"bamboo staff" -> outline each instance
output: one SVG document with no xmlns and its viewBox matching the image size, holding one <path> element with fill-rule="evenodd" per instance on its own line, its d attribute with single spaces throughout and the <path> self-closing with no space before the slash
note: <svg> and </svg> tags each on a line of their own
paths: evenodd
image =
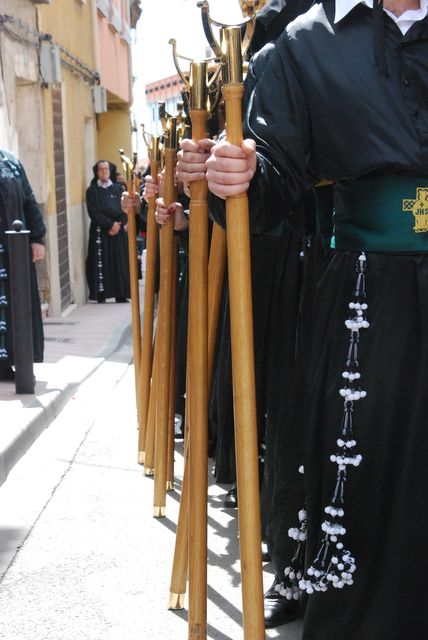
<svg viewBox="0 0 428 640">
<path fill-rule="evenodd" d="M 155 287 L 156 259 L 157 241 L 158 231 L 155 217 L 156 205 L 156 197 L 151 197 L 148 202 L 146 244 L 146 264 L 144 298 L 143 319 L 139 387 L 140 409 L 138 448 L 138 464 L 144 464 L 150 392 L 150 383 L 152 371 L 153 347 L 153 334 Z M 160 138 L 152 135 L 149 147 L 149 153 L 151 176 L 157 182 L 160 165 Z"/>
<path fill-rule="evenodd" d="M 138 263 L 136 220 L 136 208 L 132 207 L 130 214 L 128 214 L 128 241 L 131 297 L 134 361 L 135 381 L 137 410 L 139 416 L 139 396 L 138 389 L 140 373 L 141 345 L 140 303 L 139 298 Z M 119 149 L 122 166 L 126 176 L 127 187 L 128 193 L 132 193 L 137 189 L 135 173 L 136 163 L 136 154 L 132 160 L 125 155 L 123 149 Z"/>
<path fill-rule="evenodd" d="M 175 391 L 176 349 L 177 339 L 176 329 L 177 307 L 177 272 L 178 266 L 177 261 L 178 257 L 177 252 L 177 239 L 174 238 L 172 273 L 172 281 L 173 285 L 172 298 L 172 317 L 171 321 L 172 325 L 170 356 L 170 378 L 169 401 L 168 436 L 167 471 L 167 480 L 166 491 L 174 491 L 174 469 L 175 437 Z"/>
<path fill-rule="evenodd" d="M 184 603 L 186 591 L 188 572 L 188 557 L 189 553 L 188 528 L 189 498 L 189 494 L 188 490 L 189 480 L 188 447 L 188 436 L 190 429 L 190 368 L 187 366 L 186 375 L 185 429 L 184 434 L 184 465 L 182 486 L 176 534 L 173 564 L 170 583 L 170 591 L 168 608 L 171 610 L 180 610 L 184 608 Z M 187 364 L 190 360 L 189 353 L 190 344 L 188 331 L 187 356 Z"/>
<path fill-rule="evenodd" d="M 239 512 L 240 551 L 241 562 L 244 636 L 245 640 L 261 640 L 265 638 L 263 609 L 263 591 L 261 553 L 261 535 L 259 493 L 257 428 L 255 397 L 254 350 L 251 279 L 248 194 L 244 193 L 227 199 L 226 206 L 229 292 L 230 303 L 236 458 Z M 219 46 L 212 32 L 207 0 L 199 4 L 202 10 L 205 31 L 213 49 L 223 64 L 223 94 L 226 106 L 226 137 L 229 142 L 240 147 L 243 139 L 242 121 L 243 71 L 241 26 L 227 26 L 216 23 L 221 29 L 223 49 Z M 250 28 L 246 30 L 245 47 L 249 44 L 251 31 L 254 26 L 254 16 L 246 21 Z"/>
<path fill-rule="evenodd" d="M 208 191 L 206 181 L 202 180 L 191 184 L 189 261 L 190 269 L 187 366 L 186 391 L 186 436 L 189 432 L 189 446 L 185 445 L 185 456 L 183 480 L 170 589 L 169 608 L 177 610 L 184 607 L 188 569 L 189 573 L 189 638 L 206 638 L 207 550 L 207 456 L 208 406 L 209 381 L 211 377 L 208 344 L 212 345 L 211 370 L 216 342 L 208 337 L 217 331 L 217 327 L 225 260 L 225 234 L 218 226 L 214 236 L 211 267 L 208 277 Z M 191 61 L 190 80 L 185 77 L 180 68 L 174 40 L 170 40 L 177 69 L 190 96 L 190 115 L 192 123 L 192 138 L 196 141 L 206 137 L 208 92 L 217 79 L 217 72 L 208 83 L 207 61 L 198 63 Z M 199 372 L 193 382 L 190 374 L 191 370 Z M 189 546 L 192 550 L 189 566 Z M 211 277 L 212 283 L 206 282 Z M 210 299 L 208 292 L 211 286 Z"/>
<path fill-rule="evenodd" d="M 210 393 L 214 368 L 214 361 L 217 336 L 219 316 L 224 280 L 227 247 L 226 238 L 226 233 L 218 224 L 214 224 L 211 240 L 210 253 L 208 271 L 208 393 Z"/>
<path fill-rule="evenodd" d="M 155 466 L 154 509 L 154 517 L 164 517 L 166 504 L 167 460 L 167 452 L 170 378 L 169 374 L 170 360 L 172 304 L 172 259 L 174 239 L 174 224 L 172 220 L 162 226 L 160 233 L 160 260 L 161 264 L 160 287 L 160 295 L 158 317 L 159 360 L 158 365 L 156 394 L 157 398 L 156 409 Z M 176 157 L 182 119 L 181 114 L 177 116 L 170 116 L 163 111 L 165 143 L 165 166 L 164 199 L 166 207 L 175 202 L 177 198 L 177 189 L 175 183 L 175 173 Z"/>
<path fill-rule="evenodd" d="M 255 399 L 254 348 L 250 254 L 249 213 L 247 193 L 226 199 L 226 211 L 231 332 L 237 479 L 239 506 L 240 551 L 241 561 L 244 638 L 254 640 L 265 639 L 263 603 L 263 590 L 261 554 L 261 534 L 259 492 L 257 422 Z M 227 49 L 227 81 L 223 87 L 223 93 L 226 105 L 226 133 L 228 141 L 238 146 L 242 145 L 242 111 L 241 106 L 243 94 L 241 47 L 241 31 L 239 27 L 229 27 L 224 30 Z"/>
<path fill-rule="evenodd" d="M 208 337 L 207 378 L 209 395 L 212 383 L 213 369 L 218 323 L 226 260 L 226 234 L 220 226 L 215 223 L 212 236 L 208 272 Z M 184 603 L 187 583 L 189 546 L 188 542 L 189 528 L 189 491 L 188 448 L 185 443 L 184 466 L 180 504 L 176 535 L 174 557 L 170 584 L 169 609 L 174 610 L 180 610 L 184 608 Z M 186 385 L 186 422 L 185 435 L 190 430 L 189 426 L 191 422 L 190 413 L 190 393 L 191 387 L 189 377 L 190 370 L 188 366 Z M 187 362 L 191 361 L 188 349 Z M 188 343 L 190 346 L 190 339 L 188 335 Z"/>
<path fill-rule="evenodd" d="M 153 362 L 149 405 L 147 423 L 147 427 L 145 447 L 144 474 L 149 477 L 154 475 L 154 468 L 156 420 L 157 387 L 157 377 L 159 354 L 158 340 L 156 336 L 155 341 Z"/>
<path fill-rule="evenodd" d="M 192 421 L 189 434 L 189 623 L 188 636 L 189 640 L 205 640 L 207 619 L 207 552 L 208 434 L 208 279 L 208 189 L 206 179 L 191 183 L 191 190 L 189 240 L 189 285 L 190 371 L 198 373 L 190 377 L 190 406 Z M 206 62 L 195 62 L 191 64 L 190 79 L 190 115 L 192 123 L 192 138 L 196 141 L 206 137 L 208 83 Z"/>
</svg>

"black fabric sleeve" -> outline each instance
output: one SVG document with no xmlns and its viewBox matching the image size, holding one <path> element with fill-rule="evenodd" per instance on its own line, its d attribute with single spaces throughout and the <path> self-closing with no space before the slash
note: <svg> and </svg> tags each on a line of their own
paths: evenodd
<svg viewBox="0 0 428 640">
<path fill-rule="evenodd" d="M 42 214 L 38 206 L 32 189 L 30 185 L 24 169 L 21 163 L 19 163 L 20 175 L 23 191 L 23 206 L 26 224 L 28 229 L 30 232 L 30 242 L 33 243 L 44 244 L 44 237 L 46 233 L 46 228 L 44 223 Z"/>
<path fill-rule="evenodd" d="M 99 207 L 99 202 L 97 196 L 96 187 L 90 186 L 86 192 L 86 203 L 89 216 L 93 222 L 100 226 L 102 229 L 107 230 L 111 229 L 114 223 L 112 219 L 101 211 Z"/>
<path fill-rule="evenodd" d="M 302 198 L 315 181 L 308 175 L 307 167 L 311 144 L 310 121 L 303 87 L 290 49 L 289 34 L 285 32 L 278 41 L 266 67 L 251 96 L 244 124 L 244 137 L 256 140 L 257 162 L 257 169 L 248 191 L 251 229 L 252 233 L 259 234 L 274 228 L 288 216 L 291 209 L 296 209 Z M 210 194 L 209 201 L 210 212 L 213 219 L 224 227 L 225 223 L 225 201 Z"/>
<path fill-rule="evenodd" d="M 296 209 L 301 200 L 314 181 L 308 174 L 307 168 L 311 145 L 310 120 L 303 87 L 291 52 L 289 34 L 285 31 L 278 42 L 267 66 L 252 95 L 244 128 L 244 137 L 254 139 L 256 144 L 258 167 L 250 186 L 249 194 L 251 217 L 253 228 L 259 231 L 275 227 L 288 215 L 291 209 Z"/>
</svg>

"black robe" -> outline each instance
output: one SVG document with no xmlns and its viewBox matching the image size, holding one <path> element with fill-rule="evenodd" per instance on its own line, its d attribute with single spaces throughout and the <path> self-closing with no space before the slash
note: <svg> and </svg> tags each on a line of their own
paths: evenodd
<svg viewBox="0 0 428 640">
<path fill-rule="evenodd" d="M 4 253 L 0 253 L 0 367 L 9 366 L 14 363 L 11 309 L 10 302 L 10 288 L 8 256 L 8 247 L 5 232 L 12 229 L 12 222 L 16 219 L 23 220 L 24 228 L 30 231 L 30 243 L 44 244 L 44 238 L 46 231 L 41 213 L 23 167 L 21 163 L 10 153 L 6 151 L 0 151 L 0 244 L 4 249 Z M 40 301 L 37 283 L 36 269 L 30 255 L 30 277 L 32 316 L 33 350 L 34 362 L 43 362 L 44 340 Z"/>
<path fill-rule="evenodd" d="M 361 340 L 359 355 L 367 396 L 355 403 L 354 432 L 363 461 L 349 472 L 345 490 L 342 541 L 358 567 L 343 588 L 309 593 L 302 638 L 309 640 L 420 640 L 428 635 L 428 624 L 422 603 L 428 594 L 426 583 L 428 561 L 425 551 L 427 532 L 428 475 L 425 461 L 428 453 L 426 422 L 428 402 L 424 381 L 428 375 L 428 237 L 425 252 L 411 254 L 371 252 L 360 264 L 361 248 L 333 251 L 316 286 L 312 306 L 313 314 L 304 397 L 301 408 L 305 432 L 303 459 L 307 524 L 306 574 L 303 588 L 317 577 L 308 573 L 326 535 L 321 530 L 336 484 L 337 462 L 329 457 L 335 453 L 345 404 L 339 393 L 349 345 L 349 331 L 345 325 L 359 269 L 365 268 L 370 324 Z M 360 4 L 336 25 L 334 21 L 334 2 L 327 0 L 296 20 L 278 41 L 275 52 L 253 95 L 246 136 L 257 139 L 258 170 L 249 190 L 253 229 L 273 228 L 309 187 L 322 178 L 338 182 L 333 191 L 335 202 L 342 185 L 363 176 L 380 174 L 428 177 L 428 18 L 414 24 L 404 37 L 391 18 L 383 14 L 385 70 L 379 63 L 377 35 L 372 10 Z M 221 220 L 223 204 L 212 204 Z"/>
<path fill-rule="evenodd" d="M 86 267 L 86 273 L 89 290 L 89 299 L 94 300 L 101 298 L 130 298 L 130 284 L 128 250 L 128 239 L 124 227 L 127 223 L 127 215 L 122 211 L 120 201 L 124 187 L 116 183 L 106 188 L 99 187 L 95 179 L 86 192 L 86 201 L 88 213 L 91 219 Z M 116 221 L 121 223 L 120 232 L 112 237 L 108 232 Z"/>
<path fill-rule="evenodd" d="M 293 263 L 298 260 L 298 253 L 288 252 L 286 247 L 300 244 L 300 231 L 291 226 L 284 227 L 280 224 L 275 230 L 251 235 L 252 286 L 257 418 L 260 461 L 264 459 L 263 447 L 265 438 L 267 404 L 276 375 L 276 369 L 269 360 L 269 351 L 278 348 L 271 341 L 269 325 L 271 316 L 277 314 L 276 301 L 273 294 L 289 257 Z M 233 405 L 230 323 L 228 291 L 226 282 L 222 303 L 214 376 L 210 399 L 211 453 L 216 459 L 215 473 L 218 483 L 235 482 L 235 465 Z M 255 34 L 251 45 L 252 57 L 245 82 L 244 111 L 249 101 L 250 95 L 267 66 L 274 47 L 273 40 L 279 36 L 286 24 L 310 5 L 309 0 L 295 0 L 286 3 L 282 0 L 270 0 L 257 17 Z M 263 522 L 268 518 L 267 505 L 270 501 L 271 484 L 268 489 L 265 482 L 265 489 L 262 494 L 262 508 Z M 273 452 L 267 450 L 267 459 L 270 466 Z M 276 258 L 282 253 L 282 258 L 278 267 Z M 297 280 L 292 287 L 299 287 Z M 259 470 L 263 472 L 263 463 Z"/>
</svg>

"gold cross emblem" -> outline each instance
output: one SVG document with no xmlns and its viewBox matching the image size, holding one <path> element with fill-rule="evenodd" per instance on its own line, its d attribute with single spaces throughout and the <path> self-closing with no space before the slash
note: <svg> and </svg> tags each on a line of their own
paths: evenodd
<svg viewBox="0 0 428 640">
<path fill-rule="evenodd" d="M 428 187 L 418 187 L 416 191 L 416 199 L 403 199 L 403 212 L 412 212 L 414 216 L 415 222 L 414 228 L 415 233 L 428 232 Z"/>
</svg>

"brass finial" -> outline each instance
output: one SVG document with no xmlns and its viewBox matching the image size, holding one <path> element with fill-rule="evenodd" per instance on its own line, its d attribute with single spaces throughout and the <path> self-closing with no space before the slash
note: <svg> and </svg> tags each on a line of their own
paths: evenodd
<svg viewBox="0 0 428 640">
<path fill-rule="evenodd" d="M 197 5 L 201 10 L 202 21 L 205 34 L 209 44 L 214 52 L 217 61 L 221 62 L 223 67 L 224 73 L 223 81 L 226 83 L 240 83 L 243 79 L 243 61 L 248 51 L 254 31 L 256 14 L 261 4 L 260 0 L 247 1 L 245 4 L 245 11 L 246 17 L 240 24 L 232 25 L 223 23 L 213 20 L 210 15 L 209 4 L 208 0 L 200 0 Z M 220 28 L 220 43 L 216 40 L 212 27 L 214 25 Z M 245 32 L 243 39 L 241 30 L 245 25 Z M 244 3 L 240 2 L 242 9 Z"/>
<path fill-rule="evenodd" d="M 174 149 L 178 149 L 180 141 L 184 134 L 185 128 L 185 117 L 183 113 L 183 103 L 181 102 L 177 103 L 177 114 L 174 116 L 166 112 L 165 103 L 163 102 L 159 102 L 159 116 L 163 127 L 164 143 L 165 148 Z"/>
<path fill-rule="evenodd" d="M 127 156 L 125 154 L 124 149 L 119 149 L 119 151 L 122 167 L 126 177 L 126 181 L 129 182 L 132 178 L 133 173 L 136 167 L 137 161 L 137 157 L 135 153 L 133 161 Z"/>
</svg>

